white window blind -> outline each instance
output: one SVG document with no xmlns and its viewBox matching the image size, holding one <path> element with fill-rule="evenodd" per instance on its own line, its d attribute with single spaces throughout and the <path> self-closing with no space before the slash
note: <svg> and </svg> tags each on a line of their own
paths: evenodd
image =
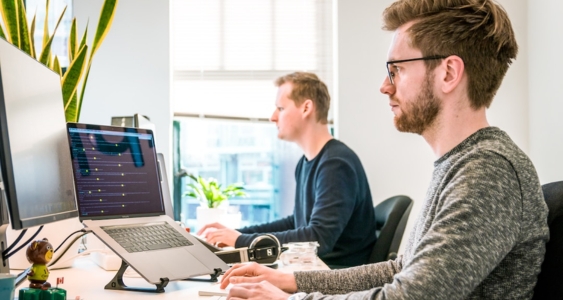
<svg viewBox="0 0 563 300">
<path fill-rule="evenodd" d="M 187 114 L 228 116 L 250 118 L 269 118 L 274 109 L 276 90 L 273 81 L 278 77 L 294 71 L 307 71 L 316 73 L 332 91 L 332 0 L 174 0 L 173 5 L 173 58 L 174 80 L 173 84 L 174 112 L 178 115 Z"/>
</svg>

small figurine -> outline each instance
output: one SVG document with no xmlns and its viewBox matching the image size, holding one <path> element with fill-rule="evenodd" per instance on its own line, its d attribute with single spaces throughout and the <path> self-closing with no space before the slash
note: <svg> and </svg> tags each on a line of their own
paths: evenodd
<svg viewBox="0 0 563 300">
<path fill-rule="evenodd" d="M 28 247 L 26 253 L 27 258 L 30 263 L 32 263 L 31 270 L 27 274 L 27 278 L 30 282 L 29 288 L 37 289 L 46 290 L 52 286 L 47 280 L 49 276 L 49 271 L 46 265 L 50 262 L 53 256 L 54 251 L 52 246 L 46 237 L 42 240 L 37 240 L 32 242 Z"/>
</svg>

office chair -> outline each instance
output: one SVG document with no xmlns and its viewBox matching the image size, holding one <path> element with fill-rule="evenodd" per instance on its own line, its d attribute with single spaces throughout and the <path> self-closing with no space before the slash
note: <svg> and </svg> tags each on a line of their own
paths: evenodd
<svg viewBox="0 0 563 300">
<path fill-rule="evenodd" d="M 536 286 L 534 290 L 533 300 L 546 299 L 563 299 L 563 207 L 563 180 L 542 185 L 545 200 L 549 209 L 548 218 L 548 224 L 550 232 L 550 239 L 546 246 L 546 252 Z"/>
<path fill-rule="evenodd" d="M 413 203 L 412 199 L 407 196 L 400 195 L 388 198 L 374 207 L 376 223 L 376 235 L 377 239 L 369 259 L 369 263 L 379 262 L 397 258 L 397 254 Z"/>
</svg>

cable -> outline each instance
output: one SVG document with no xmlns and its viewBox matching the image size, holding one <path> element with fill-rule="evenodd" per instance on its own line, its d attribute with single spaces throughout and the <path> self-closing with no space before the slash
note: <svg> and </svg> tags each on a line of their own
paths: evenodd
<svg viewBox="0 0 563 300">
<path fill-rule="evenodd" d="M 27 229 L 25 229 L 21 231 L 19 235 L 11 245 L 2 252 L 2 256 L 4 256 L 21 240 L 27 231 Z"/>
<path fill-rule="evenodd" d="M 91 232 L 92 231 L 81 230 L 77 232 L 83 232 L 83 234 L 79 235 L 73 239 L 71 243 L 69 243 L 67 247 L 64 249 L 62 254 L 61 254 L 54 260 L 49 263 L 48 266 L 52 266 L 53 265 L 60 260 L 61 257 L 69 250 L 71 245 L 73 244 L 79 239 L 83 236 Z M 66 241 L 71 236 L 76 233 L 76 232 L 75 232 L 70 235 L 65 240 Z M 64 243 L 64 241 L 63 242 L 57 249 L 58 250 Z"/>
<path fill-rule="evenodd" d="M 39 233 L 43 228 L 43 225 L 41 225 L 33 235 L 25 242 L 17 248 L 4 256 L 4 259 L 7 259 L 16 253 L 24 247 L 28 245 Z"/>
<path fill-rule="evenodd" d="M 72 233 L 65 238 L 61 243 L 54 251 L 56 253 L 71 236 L 77 233 L 82 232 L 86 232 L 86 230 L 84 229 L 80 229 L 82 230 L 78 230 Z M 85 234 L 81 235 L 79 236 L 81 237 Z"/>
</svg>

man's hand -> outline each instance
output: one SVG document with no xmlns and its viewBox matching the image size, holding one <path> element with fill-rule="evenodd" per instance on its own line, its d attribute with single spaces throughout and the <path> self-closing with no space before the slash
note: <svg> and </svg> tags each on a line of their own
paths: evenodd
<svg viewBox="0 0 563 300">
<path fill-rule="evenodd" d="M 250 283 L 257 284 L 266 281 L 270 283 L 274 286 L 286 292 L 293 293 L 297 291 L 297 287 L 294 275 L 277 271 L 265 266 L 254 263 L 248 264 L 237 264 L 230 268 L 221 278 L 221 288 L 223 289 L 227 287 L 229 283 L 234 285 Z M 287 295 L 285 299 L 287 299 Z"/>
<path fill-rule="evenodd" d="M 203 237 L 208 243 L 213 244 L 217 244 L 221 246 L 233 246 L 234 248 L 237 239 L 241 234 L 241 233 L 233 229 L 228 228 L 223 225 L 219 223 L 212 223 L 206 225 L 199 230 L 197 234 Z"/>
<path fill-rule="evenodd" d="M 240 299 L 257 300 L 269 299 L 274 300 L 285 300 L 291 295 L 284 292 L 276 287 L 270 283 L 266 281 L 262 281 L 258 283 L 251 283 L 239 284 L 235 285 L 231 288 L 227 297 L 227 300 L 238 300 Z"/>
</svg>

